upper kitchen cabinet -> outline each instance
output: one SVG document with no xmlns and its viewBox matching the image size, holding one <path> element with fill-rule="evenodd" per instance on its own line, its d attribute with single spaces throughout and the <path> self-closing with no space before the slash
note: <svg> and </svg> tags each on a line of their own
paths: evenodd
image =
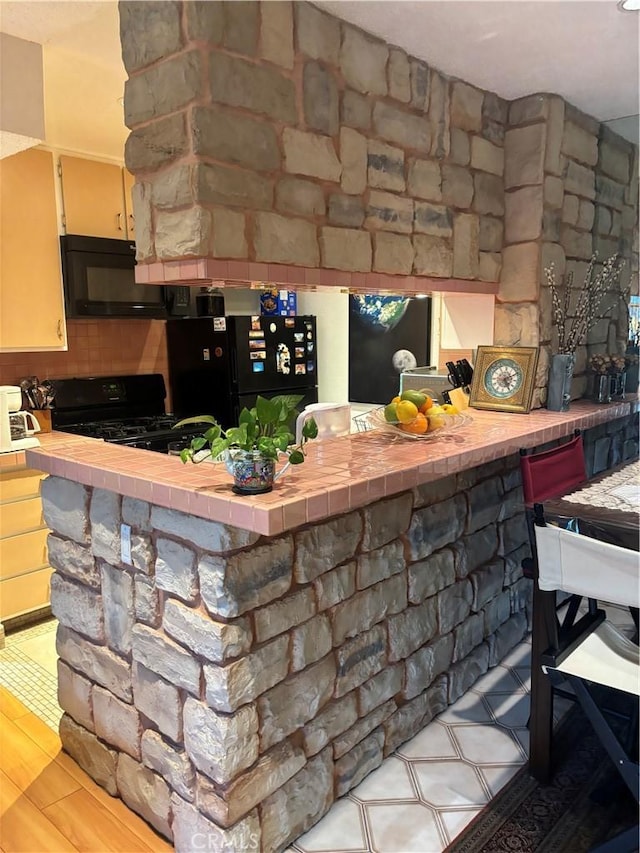
<svg viewBox="0 0 640 853">
<path fill-rule="evenodd" d="M 67 234 L 113 238 L 118 239 L 133 239 L 133 227 L 134 223 L 131 204 L 131 187 L 134 179 L 118 165 L 64 155 L 60 159 L 65 230 Z"/>
<path fill-rule="evenodd" d="M 66 349 L 66 339 L 59 242 L 57 224 L 54 161 L 50 152 L 33 148 L 0 160 L 0 232 L 2 239 L 0 250 L 0 351 L 33 351 Z"/>
</svg>

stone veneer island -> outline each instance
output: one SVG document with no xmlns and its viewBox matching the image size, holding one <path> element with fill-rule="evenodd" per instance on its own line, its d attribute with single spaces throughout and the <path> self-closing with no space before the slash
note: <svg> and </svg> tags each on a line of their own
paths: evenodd
<svg viewBox="0 0 640 853">
<path fill-rule="evenodd" d="M 521 561 L 528 551 L 517 450 L 569 435 L 574 427 L 585 427 L 590 469 L 597 471 L 637 452 L 637 426 L 629 420 L 629 404 L 606 407 L 579 405 L 570 414 L 539 412 L 529 416 L 474 413 L 474 425 L 460 443 L 395 442 L 373 432 L 316 444 L 305 465 L 271 495 L 247 499 L 232 497 L 225 475 L 211 466 L 181 468 L 179 460 L 55 433 L 41 449 L 27 452 L 29 465 L 51 472 L 42 489 L 52 567 L 52 609 L 58 619 L 59 697 L 64 713 L 59 729 L 64 748 L 109 793 L 122 799 L 182 851 L 281 851 L 404 742 L 461 695 L 526 635 L 530 621 L 531 584 L 521 574 Z M 297 506 L 296 497 L 307 502 L 307 517 L 289 524 L 283 506 Z M 131 527 L 131 561 L 122 562 L 121 523 Z M 245 526 L 230 524 L 236 506 L 248 517 Z M 215 515 L 203 493 L 218 501 Z"/>
</svg>

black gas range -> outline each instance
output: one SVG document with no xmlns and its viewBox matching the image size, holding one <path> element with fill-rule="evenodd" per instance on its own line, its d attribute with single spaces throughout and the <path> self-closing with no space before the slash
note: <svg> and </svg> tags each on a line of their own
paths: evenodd
<svg viewBox="0 0 640 853">
<path fill-rule="evenodd" d="M 182 441 L 187 442 L 204 431 L 202 427 L 195 425 L 171 429 L 179 420 L 175 415 L 165 413 L 166 390 L 163 377 L 160 373 L 128 376 L 113 376 L 52 380 L 55 393 L 52 415 L 52 427 L 56 430 L 101 439 L 111 443 L 166 453 L 170 442 Z"/>
</svg>

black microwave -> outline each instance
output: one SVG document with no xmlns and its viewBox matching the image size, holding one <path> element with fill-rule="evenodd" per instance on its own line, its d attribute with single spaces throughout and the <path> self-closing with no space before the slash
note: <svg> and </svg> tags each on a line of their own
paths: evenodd
<svg viewBox="0 0 640 853">
<path fill-rule="evenodd" d="M 185 286 L 161 286 L 137 284 L 134 277 L 135 261 L 135 246 L 131 241 L 78 235 L 67 235 L 60 238 L 66 314 L 67 318 L 165 318 L 169 316 L 188 316 L 191 312 L 191 299 L 190 288 Z"/>
</svg>

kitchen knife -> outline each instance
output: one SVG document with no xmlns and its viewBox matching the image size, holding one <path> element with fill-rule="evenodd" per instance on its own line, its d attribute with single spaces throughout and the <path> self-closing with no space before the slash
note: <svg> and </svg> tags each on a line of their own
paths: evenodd
<svg viewBox="0 0 640 853">
<path fill-rule="evenodd" d="M 460 359 L 456 364 L 458 374 L 462 380 L 461 384 L 465 389 L 469 394 L 469 388 L 471 384 L 473 376 L 473 370 L 467 359 Z"/>
<path fill-rule="evenodd" d="M 446 362 L 446 367 L 448 371 L 448 378 L 450 383 L 454 388 L 462 386 L 464 384 L 460 373 L 458 367 L 451 361 Z"/>
</svg>

